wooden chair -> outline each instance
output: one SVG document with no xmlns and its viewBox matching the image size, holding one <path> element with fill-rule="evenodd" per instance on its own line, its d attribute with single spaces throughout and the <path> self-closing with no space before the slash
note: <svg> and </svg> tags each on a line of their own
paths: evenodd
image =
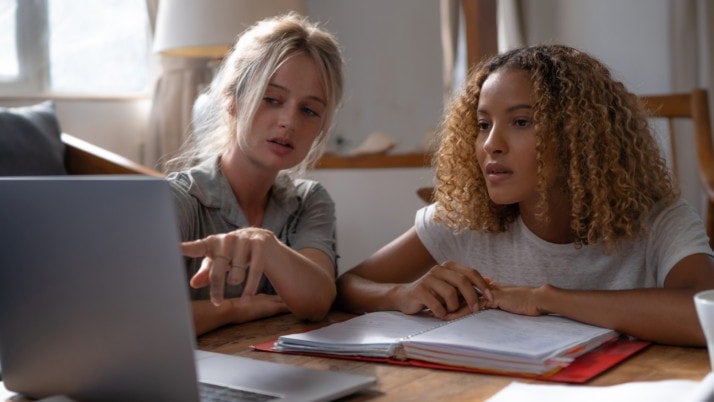
<svg viewBox="0 0 714 402">
<path fill-rule="evenodd" d="M 678 93 L 674 94 L 641 96 L 641 99 L 653 118 L 665 118 L 668 122 L 669 136 L 672 155 L 672 169 L 677 173 L 676 151 L 674 136 L 685 134 L 674 132 L 674 121 L 682 119 L 690 119 L 693 126 L 696 146 L 696 150 L 700 180 L 707 199 L 704 221 L 707 233 L 710 239 L 710 246 L 714 247 L 714 146 L 712 145 L 710 116 L 707 91 L 703 89 L 696 89 L 688 93 Z M 424 202 L 432 202 L 433 188 L 429 187 L 417 188 L 417 194 Z"/>
<path fill-rule="evenodd" d="M 61 139 L 65 146 L 65 166 L 69 174 L 79 175 L 98 174 L 141 174 L 159 177 L 164 177 L 162 173 L 134 162 L 129 159 L 68 134 L 62 132 Z"/>
<path fill-rule="evenodd" d="M 421 187 L 416 190 L 416 192 L 419 198 L 423 200 L 424 202 L 429 203 L 433 202 L 433 196 L 434 188 L 432 187 Z"/>
<path fill-rule="evenodd" d="M 677 170 L 675 135 L 682 135 L 686 133 L 677 133 L 674 127 L 675 121 L 683 119 L 690 119 L 693 125 L 699 175 L 700 181 L 707 200 L 704 221 L 707 233 L 710 239 L 710 246 L 714 247 L 714 149 L 711 136 L 711 124 L 707 91 L 703 89 L 696 89 L 688 93 L 642 96 L 641 99 L 653 118 L 663 118 L 667 120 L 672 158 L 672 168 L 676 176 Z"/>
</svg>

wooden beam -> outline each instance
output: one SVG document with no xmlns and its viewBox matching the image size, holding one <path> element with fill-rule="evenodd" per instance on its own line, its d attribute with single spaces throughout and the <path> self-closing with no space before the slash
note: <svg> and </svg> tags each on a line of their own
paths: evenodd
<svg viewBox="0 0 714 402">
<path fill-rule="evenodd" d="M 466 32 L 467 60 L 469 70 L 483 59 L 490 56 L 497 54 L 498 50 L 497 36 L 497 5 L 496 0 L 462 0 L 463 11 L 464 15 Z"/>
<path fill-rule="evenodd" d="M 398 153 L 385 155 L 379 154 L 372 155 L 344 156 L 326 154 L 321 157 L 316 164 L 315 169 L 361 169 L 384 168 L 407 168 L 430 167 L 431 163 L 431 154 L 425 153 Z"/>
</svg>

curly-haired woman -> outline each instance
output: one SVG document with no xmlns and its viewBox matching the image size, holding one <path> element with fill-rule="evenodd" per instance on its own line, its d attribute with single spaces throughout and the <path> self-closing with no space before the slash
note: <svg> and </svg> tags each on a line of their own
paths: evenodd
<svg viewBox="0 0 714 402">
<path fill-rule="evenodd" d="M 418 211 L 414 227 L 338 279 L 338 302 L 350 311 L 397 310 L 410 314 L 428 308 L 434 315 L 448 320 L 482 308 L 495 308 L 526 315 L 557 314 L 657 342 L 686 345 L 705 345 L 691 296 L 699 290 L 714 288 L 714 258 L 700 217 L 680 198 L 637 97 L 612 77 L 607 67 L 583 52 L 566 46 L 552 45 L 517 49 L 483 62 L 472 71 L 463 91 L 448 111 L 441 132 L 440 146 L 434 160 L 436 175 L 435 203 Z"/>
</svg>

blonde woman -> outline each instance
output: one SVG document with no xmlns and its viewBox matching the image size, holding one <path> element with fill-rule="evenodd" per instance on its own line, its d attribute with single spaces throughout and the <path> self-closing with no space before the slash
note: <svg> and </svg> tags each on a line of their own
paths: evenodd
<svg viewBox="0 0 714 402">
<path fill-rule="evenodd" d="M 178 172 L 168 175 L 180 220 L 180 228 L 190 281 L 194 322 L 197 335 L 229 323 L 239 323 L 289 311 L 304 319 L 319 320 L 325 316 L 335 297 L 336 256 L 334 204 L 326 190 L 317 182 L 295 178 L 319 157 L 325 145 L 332 120 L 341 98 L 343 86 L 341 53 L 334 37 L 306 19 L 292 13 L 258 22 L 240 35 L 231 54 L 226 57 L 208 94 L 211 112 L 170 165 Z"/>
</svg>

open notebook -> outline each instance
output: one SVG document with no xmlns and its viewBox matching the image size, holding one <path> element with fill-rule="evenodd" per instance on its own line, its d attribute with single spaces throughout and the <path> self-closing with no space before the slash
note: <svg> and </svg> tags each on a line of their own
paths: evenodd
<svg viewBox="0 0 714 402">
<path fill-rule="evenodd" d="M 647 342 L 619 338 L 615 331 L 585 324 L 557 316 L 544 316 L 530 317 L 497 310 L 487 310 L 446 322 L 426 314 L 410 315 L 392 311 L 369 313 L 345 321 L 307 332 L 280 336 L 274 344 L 255 345 L 256 350 L 316 354 L 434 368 L 514 375 L 563 382 L 584 382 L 646 346 Z"/>
<path fill-rule="evenodd" d="M 199 380 L 201 389 L 232 393 L 231 400 L 327 400 L 338 398 L 374 384 L 376 378 L 332 371 L 315 370 L 221 354 L 195 351 L 195 339 L 189 311 L 187 280 L 180 253 L 177 226 L 167 183 L 163 180 L 137 177 L 73 177 L 44 178 L 0 178 L 0 225 L 3 234 L 0 249 L 0 358 L 3 384 L 7 389 L 33 397 L 62 394 L 78 400 L 124 401 L 199 401 Z"/>
</svg>

